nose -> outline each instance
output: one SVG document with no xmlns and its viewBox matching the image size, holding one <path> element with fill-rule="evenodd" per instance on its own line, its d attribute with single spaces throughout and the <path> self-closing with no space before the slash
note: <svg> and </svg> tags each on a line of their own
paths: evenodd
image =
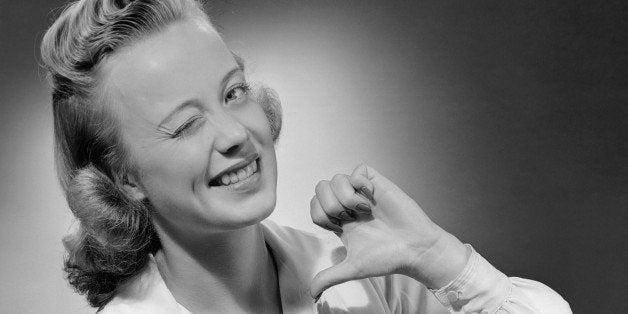
<svg viewBox="0 0 628 314">
<path fill-rule="evenodd" d="M 242 149 L 249 139 L 249 135 L 245 127 L 235 118 L 228 114 L 222 114 L 217 120 L 216 126 L 217 134 L 214 145 L 216 150 L 225 155 L 231 155 L 235 154 Z"/>
</svg>

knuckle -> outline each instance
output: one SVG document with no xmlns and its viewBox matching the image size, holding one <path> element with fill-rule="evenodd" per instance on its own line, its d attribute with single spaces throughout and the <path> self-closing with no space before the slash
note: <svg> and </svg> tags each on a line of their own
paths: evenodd
<svg viewBox="0 0 628 314">
<path fill-rule="evenodd" d="M 315 191 L 318 195 L 319 194 L 322 192 L 325 187 L 325 186 L 329 184 L 329 182 L 325 180 L 322 180 L 317 183 L 315 187 Z"/>
<path fill-rule="evenodd" d="M 313 220 L 313 222 L 314 224 L 323 228 L 326 229 L 328 228 L 327 223 L 319 220 Z"/>
<path fill-rule="evenodd" d="M 339 202 L 342 206 L 346 207 L 352 203 L 354 191 L 352 190 L 344 189 L 340 189 L 342 190 L 337 191 L 337 198 Z"/>
<path fill-rule="evenodd" d="M 327 223 L 327 221 L 326 217 L 322 214 L 316 211 L 312 211 L 314 212 L 311 212 L 311 217 L 313 222 L 318 225 L 323 225 Z"/>
<path fill-rule="evenodd" d="M 346 189 L 347 185 L 349 182 L 348 178 L 346 176 L 342 175 L 338 176 L 339 175 L 335 176 L 334 177 L 330 184 L 331 184 L 334 189 L 334 191 Z"/>
<path fill-rule="evenodd" d="M 344 211 L 344 209 L 339 203 L 332 206 L 328 207 L 325 211 L 326 214 L 333 217 L 338 217 L 339 214 Z"/>
<path fill-rule="evenodd" d="M 351 181 L 359 179 L 360 175 L 359 173 L 355 172 L 354 172 L 349 176 L 349 180 Z"/>
<path fill-rule="evenodd" d="M 344 176 L 346 175 L 338 173 L 333 176 L 332 181 L 339 182 L 346 177 Z"/>
<path fill-rule="evenodd" d="M 345 208 L 354 208 L 357 204 L 357 203 L 353 197 L 347 197 L 340 200 L 342 204 Z"/>
<path fill-rule="evenodd" d="M 362 162 L 360 163 L 355 167 L 353 172 L 355 173 L 359 173 L 360 170 L 365 168 L 366 166 L 366 164 Z"/>
<path fill-rule="evenodd" d="M 356 193 L 352 186 L 350 189 L 343 189 L 340 194 L 339 192 L 338 198 L 341 204 L 346 207 L 351 207 L 346 205 L 351 205 L 355 203 L 355 197 Z"/>
<path fill-rule="evenodd" d="M 349 180 L 349 182 L 354 189 L 357 189 L 365 185 L 365 182 L 359 178 L 355 177 L 351 177 Z"/>
</svg>

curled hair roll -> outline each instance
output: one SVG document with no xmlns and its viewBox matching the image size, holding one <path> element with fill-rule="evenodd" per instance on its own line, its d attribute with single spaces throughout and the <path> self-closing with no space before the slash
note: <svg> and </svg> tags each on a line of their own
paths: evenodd
<svg viewBox="0 0 628 314">
<path fill-rule="evenodd" d="M 101 307 L 113 298 L 116 289 L 120 283 L 138 273 L 145 266 L 150 254 L 159 248 L 159 241 L 151 223 L 148 206 L 130 196 L 107 176 L 91 164 L 77 172 L 68 189 L 67 196 L 70 207 L 80 224 L 78 230 L 73 234 L 66 236 L 63 241 L 68 252 L 65 265 L 68 280 L 78 293 L 85 294 L 90 304 L 95 307 Z"/>
<path fill-rule="evenodd" d="M 281 131 L 282 125 L 282 112 L 281 103 L 279 98 L 275 90 L 269 87 L 262 85 L 255 89 L 255 97 L 257 101 L 261 106 L 266 116 L 269 123 L 270 128 L 273 141 L 277 142 Z"/>
</svg>

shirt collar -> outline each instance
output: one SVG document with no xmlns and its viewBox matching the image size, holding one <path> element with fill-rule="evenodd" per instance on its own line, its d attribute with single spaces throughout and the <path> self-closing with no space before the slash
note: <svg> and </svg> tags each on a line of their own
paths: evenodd
<svg viewBox="0 0 628 314">
<path fill-rule="evenodd" d="M 326 255 L 325 243 L 318 238 L 288 227 L 280 227 L 271 221 L 263 221 L 262 228 L 265 240 L 272 253 L 276 263 L 279 280 L 279 286 L 283 312 L 289 313 L 315 313 L 317 308 L 309 292 L 309 286 L 314 276 L 322 269 L 332 266 L 332 257 Z M 124 312 L 123 309 L 128 309 L 135 313 L 147 313 L 162 312 L 184 314 L 192 313 L 177 302 L 165 283 L 158 269 L 154 256 L 151 253 L 146 267 L 140 274 L 121 286 L 115 296 L 104 309 L 102 313 L 107 313 L 109 308 L 115 312 Z"/>
</svg>

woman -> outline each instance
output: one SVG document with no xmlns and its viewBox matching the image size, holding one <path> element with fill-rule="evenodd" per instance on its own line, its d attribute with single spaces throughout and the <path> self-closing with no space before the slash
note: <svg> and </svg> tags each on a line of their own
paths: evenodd
<svg viewBox="0 0 628 314">
<path fill-rule="evenodd" d="M 252 89 L 245 80 L 242 62 L 229 51 L 198 3 L 192 0 L 135 1 L 82 0 L 69 5 L 44 36 L 41 55 L 52 79 L 58 175 L 71 209 L 80 222 L 78 231 L 64 240 L 69 253 L 66 262 L 69 282 L 103 313 L 275 312 L 442 313 L 454 312 L 549 313 L 570 313 L 569 306 L 553 290 L 537 282 L 502 275 L 472 249 L 433 223 L 411 198 L 375 170 L 362 164 L 349 175 L 340 174 L 318 184 L 310 206 L 313 222 L 339 235 L 345 248 L 339 248 L 302 232 L 263 221 L 273 211 L 276 199 L 276 163 L 274 145 L 282 125 L 278 100 L 267 87 Z"/>
</svg>

